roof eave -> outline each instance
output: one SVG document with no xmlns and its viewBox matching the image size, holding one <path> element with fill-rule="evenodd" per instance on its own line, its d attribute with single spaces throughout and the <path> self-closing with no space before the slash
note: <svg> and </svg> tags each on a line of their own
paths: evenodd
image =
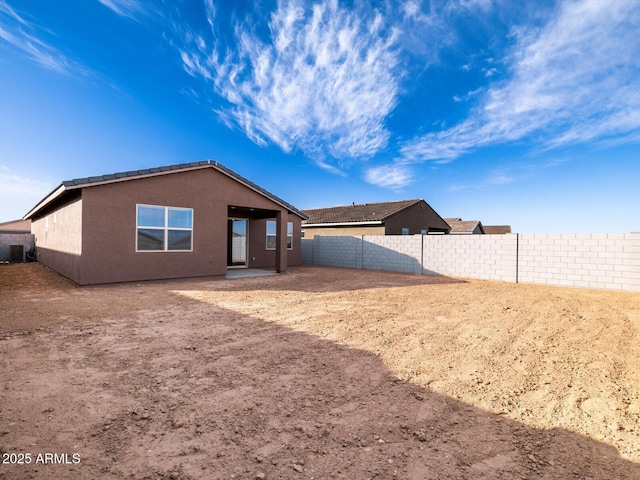
<svg viewBox="0 0 640 480">
<path fill-rule="evenodd" d="M 63 182 L 63 185 L 69 190 L 103 185 L 120 182 L 164 175 L 207 168 L 214 165 L 207 164 L 197 165 L 193 164 L 179 168 L 161 167 L 150 169 L 149 173 L 143 173 L 123 172 L 116 174 L 104 175 L 100 177 L 109 177 L 102 180 L 91 180 L 92 177 L 71 180 Z"/>
<path fill-rule="evenodd" d="M 55 189 L 47 196 L 32 208 L 26 215 L 22 217 L 22 220 L 26 220 L 30 219 L 41 209 L 64 193 L 67 189 L 64 184 L 61 184 Z"/>
<path fill-rule="evenodd" d="M 381 221 L 375 221 L 353 222 L 345 222 L 325 223 L 307 224 L 303 223 L 302 226 L 304 228 L 328 227 L 349 226 L 376 226 L 383 225 L 385 221 L 379 220 Z"/>
<path fill-rule="evenodd" d="M 383 217 L 383 221 L 415 205 L 420 202 L 425 201 L 422 199 L 414 199 L 412 200 L 408 200 L 408 201 L 412 202 L 408 204 L 400 207 L 399 208 Z"/>
<path fill-rule="evenodd" d="M 304 220 L 310 218 L 305 214 L 283 200 L 266 191 L 252 182 L 229 169 L 221 165 L 214 161 L 210 166 L 248 188 L 265 197 L 284 208 L 289 212 L 295 214 Z"/>
<path fill-rule="evenodd" d="M 208 168 L 212 168 L 279 205 L 289 212 L 298 216 L 304 220 L 308 219 L 308 216 L 291 205 L 224 166 L 213 160 L 206 160 L 197 162 L 153 168 L 137 171 L 123 172 L 97 177 L 88 177 L 65 181 L 53 192 L 42 200 L 30 211 L 22 219 L 28 219 L 67 190 L 73 190 L 102 185 L 138 179 Z"/>
</svg>

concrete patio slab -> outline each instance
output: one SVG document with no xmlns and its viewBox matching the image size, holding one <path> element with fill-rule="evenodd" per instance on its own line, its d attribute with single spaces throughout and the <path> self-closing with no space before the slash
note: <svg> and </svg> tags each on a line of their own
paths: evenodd
<svg viewBox="0 0 640 480">
<path fill-rule="evenodd" d="M 254 269 L 229 269 L 226 274 L 225 278 L 240 278 L 260 276 L 275 275 L 278 273 L 272 270 Z"/>
</svg>

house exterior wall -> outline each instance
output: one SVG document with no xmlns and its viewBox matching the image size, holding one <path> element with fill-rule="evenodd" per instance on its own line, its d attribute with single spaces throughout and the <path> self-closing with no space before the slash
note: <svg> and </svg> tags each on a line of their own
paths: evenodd
<svg viewBox="0 0 640 480">
<path fill-rule="evenodd" d="M 374 235 L 385 235 L 385 229 L 384 225 L 377 225 L 373 226 L 365 226 L 343 227 L 304 227 L 304 239 L 312 239 L 316 236 L 351 236 Z"/>
<path fill-rule="evenodd" d="M 77 283 L 88 284 L 217 275 L 227 274 L 227 233 L 228 205 L 252 208 L 286 212 L 283 208 L 265 197 L 212 168 L 197 169 L 100 185 L 89 185 L 83 189 L 82 225 L 83 223 L 81 279 Z M 144 204 L 193 209 L 193 252 L 136 252 L 136 204 Z M 262 236 L 263 250 L 266 242 L 264 231 L 249 226 L 251 256 L 256 256 L 256 262 L 265 263 L 269 255 L 251 246 L 255 236 Z M 292 254 L 292 261 L 296 262 L 296 256 Z"/>
<path fill-rule="evenodd" d="M 271 220 L 275 221 L 275 217 L 268 219 L 250 219 L 249 224 L 249 231 L 250 233 L 248 245 L 248 268 L 255 268 L 274 267 L 276 260 L 275 250 L 266 250 L 266 224 L 267 220 Z M 302 265 L 301 234 L 301 218 L 297 215 L 289 213 L 287 222 L 293 222 L 293 248 L 287 251 L 287 265 Z"/>
<path fill-rule="evenodd" d="M 36 260 L 55 270 L 74 281 L 80 284 L 81 276 L 82 231 L 83 199 L 78 197 L 69 203 L 57 207 L 46 214 L 32 221 L 31 230 L 35 237 L 36 253 Z"/>
<path fill-rule="evenodd" d="M 439 229 L 448 231 L 450 227 L 429 205 L 424 202 L 419 202 L 386 219 L 385 224 L 385 235 L 398 235 L 402 234 L 402 228 L 409 228 L 409 235 L 421 234 L 421 230 L 433 231 L 435 229 Z M 376 235 L 374 232 L 367 235 Z"/>
</svg>

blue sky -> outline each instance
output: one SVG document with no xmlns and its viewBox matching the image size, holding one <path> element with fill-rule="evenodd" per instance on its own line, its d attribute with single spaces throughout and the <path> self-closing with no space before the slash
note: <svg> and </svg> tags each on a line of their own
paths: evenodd
<svg viewBox="0 0 640 480">
<path fill-rule="evenodd" d="M 40 199 L 65 179 L 214 158 L 300 208 L 424 197 L 442 216 L 481 220 L 485 224 L 509 224 L 520 233 L 639 232 L 640 226 L 640 1 L 567 1 L 515 2 L 508 0 L 265 1 L 163 0 L 0 1 L 0 222 L 21 217 Z"/>
</svg>

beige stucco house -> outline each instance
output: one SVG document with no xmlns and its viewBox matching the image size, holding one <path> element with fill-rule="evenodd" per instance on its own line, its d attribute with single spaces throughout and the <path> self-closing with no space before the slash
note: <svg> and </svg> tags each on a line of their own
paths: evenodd
<svg viewBox="0 0 640 480">
<path fill-rule="evenodd" d="M 304 239 L 310 239 L 317 235 L 331 236 L 354 235 L 406 235 L 440 233 L 449 233 L 450 227 L 440 215 L 422 199 L 371 203 L 303 210 L 308 217 L 302 224 Z"/>
</svg>

